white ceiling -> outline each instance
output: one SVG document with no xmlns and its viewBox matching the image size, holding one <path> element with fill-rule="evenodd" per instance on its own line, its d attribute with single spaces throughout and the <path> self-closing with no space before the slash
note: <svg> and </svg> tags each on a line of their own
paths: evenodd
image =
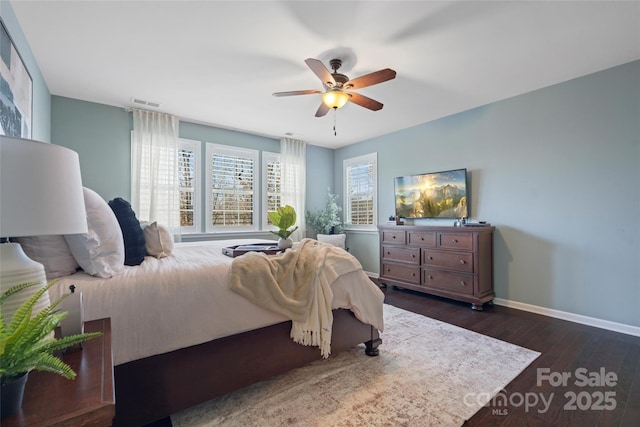
<svg viewBox="0 0 640 427">
<path fill-rule="evenodd" d="M 495 1 L 414 1 L 296 2 L 274 1 L 39 1 L 11 0 L 11 4 L 52 94 L 115 106 L 132 107 L 132 97 L 162 104 L 156 110 L 172 114 L 186 120 L 278 138 L 287 134 L 312 144 L 335 148 L 385 134 L 621 64 L 640 59 L 640 1 Z M 388 67 L 397 71 L 397 79 L 359 90 L 362 94 L 384 103 L 384 108 L 376 113 L 350 103 L 322 118 L 313 117 L 320 103 L 320 94 L 274 98 L 273 92 L 322 88 L 321 82 L 303 62 L 308 57 L 320 59 L 329 67 L 328 60 L 337 56 L 347 62 L 340 71 L 352 78 Z M 332 132 L 335 120 L 337 136 Z"/>
</svg>

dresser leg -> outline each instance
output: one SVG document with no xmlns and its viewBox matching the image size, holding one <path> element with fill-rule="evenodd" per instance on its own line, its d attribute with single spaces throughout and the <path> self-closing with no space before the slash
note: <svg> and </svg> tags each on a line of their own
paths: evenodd
<svg viewBox="0 0 640 427">
<path fill-rule="evenodd" d="M 472 303 L 471 309 L 478 311 L 482 311 L 483 310 L 483 306 L 482 304 L 478 304 Z"/>
</svg>

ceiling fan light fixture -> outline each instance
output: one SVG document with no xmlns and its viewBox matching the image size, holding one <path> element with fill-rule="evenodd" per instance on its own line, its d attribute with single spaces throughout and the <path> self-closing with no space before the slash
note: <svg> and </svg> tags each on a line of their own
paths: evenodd
<svg viewBox="0 0 640 427">
<path fill-rule="evenodd" d="M 323 103 L 330 108 L 337 109 L 342 107 L 346 104 L 349 99 L 349 95 L 346 93 L 338 89 L 331 89 L 324 93 L 322 96 Z"/>
</svg>

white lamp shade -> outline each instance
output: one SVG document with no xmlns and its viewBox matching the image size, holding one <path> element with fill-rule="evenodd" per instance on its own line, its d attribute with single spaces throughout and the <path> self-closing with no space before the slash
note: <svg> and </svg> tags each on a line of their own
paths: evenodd
<svg viewBox="0 0 640 427">
<path fill-rule="evenodd" d="M 12 237 L 87 233 L 87 226 L 78 153 L 61 146 L 5 136 L 0 136 L 0 237 Z"/>
<path fill-rule="evenodd" d="M 5 238 L 29 236 L 75 234 L 88 232 L 78 154 L 64 147 L 12 137 L 0 136 L 0 237 Z M 0 291 L 3 293 L 14 286 L 30 282 L 36 282 L 40 284 L 23 290 L 13 295 L 3 303 L 2 314 L 5 322 L 10 322 L 16 309 L 47 283 L 43 265 L 28 258 L 18 243 L 0 243 Z M 33 308 L 34 314 L 49 305 L 49 295 L 45 292 Z"/>
</svg>

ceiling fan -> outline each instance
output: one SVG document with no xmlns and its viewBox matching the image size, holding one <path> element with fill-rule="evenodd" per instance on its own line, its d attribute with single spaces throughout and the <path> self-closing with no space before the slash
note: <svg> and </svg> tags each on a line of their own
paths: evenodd
<svg viewBox="0 0 640 427">
<path fill-rule="evenodd" d="M 303 90 L 272 93 L 274 97 L 298 95 L 317 94 L 322 93 L 322 102 L 315 115 L 317 117 L 321 117 L 327 114 L 330 109 L 337 109 L 342 107 L 349 101 L 368 109 L 375 111 L 382 109 L 383 104 L 366 96 L 351 91 L 381 83 L 396 78 L 396 73 L 394 70 L 387 68 L 352 79 L 343 74 L 337 72 L 342 65 L 342 60 L 338 59 L 331 59 L 330 63 L 333 73 L 329 71 L 321 61 L 313 58 L 309 58 L 304 61 L 310 69 L 319 77 L 323 84 L 325 90 Z"/>
</svg>

